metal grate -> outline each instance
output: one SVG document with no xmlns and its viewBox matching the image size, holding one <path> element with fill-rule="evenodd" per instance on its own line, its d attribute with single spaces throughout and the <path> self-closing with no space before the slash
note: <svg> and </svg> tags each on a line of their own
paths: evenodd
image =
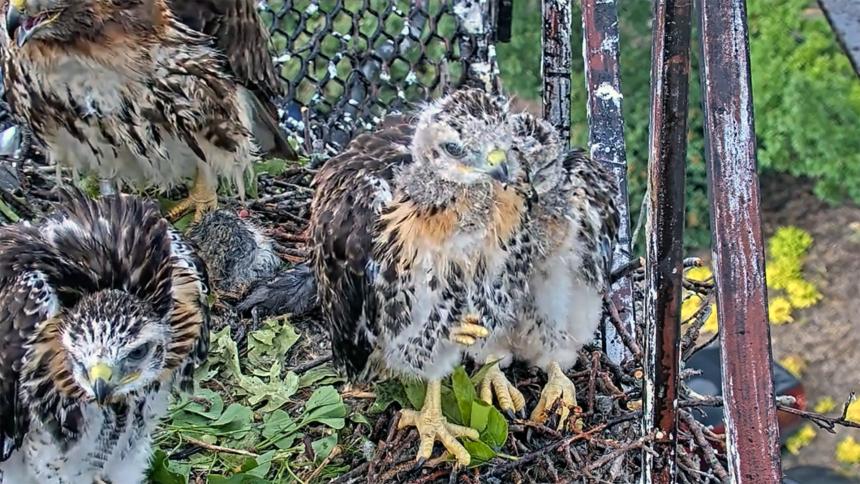
<svg viewBox="0 0 860 484">
<path fill-rule="evenodd" d="M 258 6 L 271 34 L 275 61 L 286 87 L 281 113 L 282 125 L 298 139 L 306 152 L 325 158 L 335 153 L 360 131 L 371 129 L 386 113 L 402 111 L 467 83 L 480 85 L 494 90 L 498 88 L 498 73 L 494 51 L 497 3 L 492 0 L 262 0 Z"/>
</svg>

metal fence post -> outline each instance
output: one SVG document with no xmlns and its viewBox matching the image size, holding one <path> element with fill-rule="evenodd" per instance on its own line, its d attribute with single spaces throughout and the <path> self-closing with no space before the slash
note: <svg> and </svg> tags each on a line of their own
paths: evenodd
<svg viewBox="0 0 860 484">
<path fill-rule="evenodd" d="M 567 141 L 570 137 L 571 111 L 571 41 L 570 37 L 571 15 L 571 0 L 542 0 L 542 57 L 541 68 L 543 107 L 543 117 L 555 126 L 561 138 Z"/>
<path fill-rule="evenodd" d="M 631 258 L 631 241 L 626 160 L 619 57 L 619 36 L 617 6 L 615 0 L 582 0 L 583 50 L 588 98 L 587 106 L 589 126 L 589 143 L 591 157 L 605 165 L 614 173 L 620 189 L 615 203 L 620 212 L 619 240 L 613 256 L 613 271 L 627 265 Z M 630 335 L 636 336 L 632 281 L 629 276 L 620 279 L 612 287 L 611 298 L 621 317 L 623 326 Z M 603 344 L 609 358 L 620 364 L 630 354 L 614 326 L 604 321 Z"/>
<path fill-rule="evenodd" d="M 658 458 L 647 452 L 643 453 L 643 477 L 655 483 L 670 483 L 676 480 L 677 401 L 679 381 L 681 324 L 680 319 L 683 271 L 683 249 L 688 86 L 690 66 L 691 0 L 655 0 L 654 6 L 652 43 L 651 108 L 649 148 L 649 198 L 646 227 L 646 297 L 645 302 L 646 322 L 644 412 L 646 431 L 656 430 Z"/>
<path fill-rule="evenodd" d="M 756 153 L 745 0 L 727 0 L 722 2 L 700 1 L 700 33 L 702 37 L 702 86 L 705 109 L 706 150 L 709 184 L 716 290 L 721 349 L 722 382 L 726 422 L 729 471 L 734 483 L 781 483 L 779 443 L 772 375 L 763 243 L 759 205 L 760 196 L 756 165 Z"/>
</svg>

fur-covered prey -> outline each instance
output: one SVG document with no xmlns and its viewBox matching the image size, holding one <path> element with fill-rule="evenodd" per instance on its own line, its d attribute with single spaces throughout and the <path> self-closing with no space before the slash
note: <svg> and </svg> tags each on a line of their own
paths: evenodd
<svg viewBox="0 0 860 484">
<path fill-rule="evenodd" d="M 523 300 L 511 331 L 498 332 L 487 340 L 479 358 L 485 358 L 489 354 L 509 360 L 513 357 L 545 369 L 551 362 L 557 362 L 563 371 L 575 364 L 579 348 L 592 339 L 602 317 L 603 297 L 608 287 L 612 252 L 616 242 L 619 224 L 619 213 L 613 202 L 617 186 L 611 173 L 578 149 L 567 149 L 551 125 L 527 113 L 511 117 L 515 126 L 516 152 L 521 156 L 537 199 L 530 212 L 529 229 L 535 246 L 528 281 L 528 294 Z"/>
<path fill-rule="evenodd" d="M 141 482 L 150 458 L 150 434 L 166 410 L 168 393 L 176 386 L 189 390 L 195 365 L 205 358 L 208 348 L 207 278 L 204 265 L 162 218 L 156 205 L 125 196 L 92 201 L 80 193 L 64 194 L 58 213 L 37 225 L 23 223 L 0 230 L 0 441 L 2 445 L 0 483 L 56 483 L 93 482 L 97 477 L 115 482 Z"/>
<path fill-rule="evenodd" d="M 259 152 L 252 134 L 253 120 L 260 101 L 235 79 L 224 55 L 213 44 L 212 38 L 181 23 L 165 0 L 3 0 L 8 32 L 2 36 L 3 72 L 9 104 L 20 121 L 29 126 L 46 145 L 53 160 L 85 172 L 97 172 L 102 178 L 120 180 L 136 185 L 168 187 L 197 174 L 208 187 L 215 187 L 217 174 L 230 178 L 242 194 L 242 176 Z M 248 75 L 245 65 L 234 65 L 232 70 Z"/>
<path fill-rule="evenodd" d="M 457 91 L 426 107 L 416 118 L 389 117 L 376 132 L 357 136 L 342 154 L 330 160 L 316 176 L 312 213 L 313 256 L 322 311 L 331 329 L 334 356 L 354 378 L 373 362 L 392 372 L 433 380 L 447 375 L 460 360 L 464 348 L 450 340 L 452 328 L 468 315 L 478 318 L 489 330 L 514 310 L 507 285 L 523 285 L 527 259 L 526 200 L 516 188 L 522 173 L 512 156 L 508 156 L 508 186 L 495 180 L 475 165 L 491 146 L 511 152 L 511 128 L 506 107 L 478 90 Z"/>
</svg>

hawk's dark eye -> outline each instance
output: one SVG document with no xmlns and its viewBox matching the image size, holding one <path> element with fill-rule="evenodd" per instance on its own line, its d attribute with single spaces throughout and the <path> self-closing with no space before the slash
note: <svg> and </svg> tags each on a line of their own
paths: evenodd
<svg viewBox="0 0 860 484">
<path fill-rule="evenodd" d="M 130 352 L 127 356 L 127 360 L 134 361 L 139 361 L 143 359 L 147 355 L 149 351 L 149 344 L 144 344 L 139 346 Z"/>
<path fill-rule="evenodd" d="M 460 144 L 449 142 L 442 145 L 443 150 L 449 155 L 455 158 L 463 158 L 466 154 L 465 149 Z"/>
</svg>

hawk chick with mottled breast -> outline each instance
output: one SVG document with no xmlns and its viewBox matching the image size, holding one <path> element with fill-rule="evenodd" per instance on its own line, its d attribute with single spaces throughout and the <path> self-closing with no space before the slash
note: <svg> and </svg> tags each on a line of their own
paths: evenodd
<svg viewBox="0 0 860 484">
<path fill-rule="evenodd" d="M 114 482 L 119 483 L 142 482 L 150 462 L 152 431 L 166 411 L 172 388 L 191 389 L 194 367 L 207 356 L 209 323 L 207 278 L 203 263 L 160 215 L 157 206 L 135 198 L 114 196 L 94 202 L 78 192 L 64 195 L 57 213 L 38 225 L 24 223 L 0 229 L 0 445 L 0 482 L 13 484 Z"/>
<path fill-rule="evenodd" d="M 612 255 L 618 234 L 619 213 L 614 203 L 617 186 L 611 172 L 578 149 L 568 149 L 550 124 L 526 112 L 511 117 L 515 139 L 515 155 L 521 159 L 535 197 L 529 213 L 528 229 L 533 246 L 527 286 L 528 292 L 518 305 L 514 324 L 505 326 L 473 349 L 473 355 L 480 360 L 499 361 L 487 373 L 481 387 L 481 398 L 491 404 L 494 392 L 501 408 L 508 410 L 520 410 L 524 404 L 523 397 L 501 372 L 500 367 L 515 358 L 547 371 L 549 380 L 530 418 L 543 424 L 548 418 L 548 412 L 558 401 L 559 426 L 564 425 L 576 403 L 574 384 L 564 373 L 575 364 L 580 347 L 592 340 L 602 318 L 604 295 L 608 289 Z"/>
<path fill-rule="evenodd" d="M 96 172 L 101 178 L 146 187 L 169 188 L 193 176 L 195 181 L 188 198 L 170 211 L 173 218 L 194 207 L 196 219 L 217 204 L 218 175 L 227 177 L 244 196 L 244 175 L 258 156 L 258 141 L 265 141 L 294 157 L 275 121 L 276 109 L 266 97 L 277 83 L 253 0 L 198 1 L 194 0 L 8 0 L 0 2 L 6 17 L 6 28 L 0 42 L 7 99 L 16 117 L 46 144 L 51 160 L 80 172 Z M 177 15 L 193 23 L 201 32 L 183 23 Z"/>
<path fill-rule="evenodd" d="M 527 204 L 515 187 L 522 173 L 511 153 L 513 139 L 512 126 L 508 121 L 507 107 L 478 89 L 451 93 L 424 108 L 415 119 L 391 117 L 375 132 L 356 137 L 343 153 L 329 160 L 316 175 L 312 214 L 313 261 L 323 315 L 330 328 L 334 356 L 354 379 L 376 364 L 397 375 L 417 377 L 429 383 L 422 411 L 403 410 L 399 426 L 417 426 L 420 435 L 419 458 L 430 458 L 434 441 L 439 439 L 461 464 L 468 464 L 470 457 L 456 437 L 478 438 L 477 431 L 447 423 L 441 412 L 440 381 L 460 363 L 464 349 L 494 331 L 494 326 L 512 314 L 513 305 L 504 286 L 524 284 L 526 247 L 522 240 Z"/>
</svg>

